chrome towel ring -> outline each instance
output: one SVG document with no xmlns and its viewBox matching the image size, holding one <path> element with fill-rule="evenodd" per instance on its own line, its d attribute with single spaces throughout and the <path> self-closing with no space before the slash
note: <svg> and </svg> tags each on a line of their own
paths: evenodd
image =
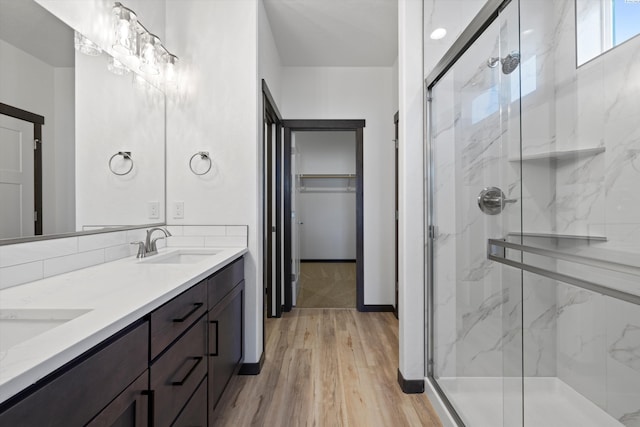
<svg viewBox="0 0 640 427">
<path fill-rule="evenodd" d="M 189 166 L 191 170 L 194 174 L 199 176 L 207 174 L 211 169 L 212 167 L 212 161 L 209 155 L 209 151 L 201 151 L 196 153 L 192 156 L 191 157 L 189 161 Z M 197 157 L 198 155 L 203 160 L 207 159 L 206 160 L 208 161 L 208 165 L 207 169 L 203 172 L 198 173 L 194 168 L 193 165 L 193 159 Z"/>
<path fill-rule="evenodd" d="M 133 170 L 134 164 L 130 151 L 119 151 L 112 156 L 109 160 L 109 168 L 114 175 L 123 176 L 128 174 Z M 114 170 L 112 162 L 117 156 L 122 156 L 124 160 L 129 160 L 130 164 L 129 168 L 123 172 L 118 172 Z"/>
</svg>

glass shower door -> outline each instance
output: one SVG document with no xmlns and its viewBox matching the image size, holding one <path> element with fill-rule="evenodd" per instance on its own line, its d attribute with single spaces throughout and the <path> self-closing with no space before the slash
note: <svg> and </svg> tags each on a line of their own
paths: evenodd
<svg viewBox="0 0 640 427">
<path fill-rule="evenodd" d="M 522 426 L 523 413 L 522 390 L 522 278 L 520 270 L 487 260 L 487 239 L 519 239 L 521 235 L 521 201 L 519 100 L 520 96 L 518 1 L 508 5 L 441 78 L 429 86 L 429 109 L 430 137 L 428 141 L 429 187 L 428 215 L 429 241 L 428 267 L 430 286 L 430 330 L 428 356 L 429 374 L 463 424 L 473 426 Z"/>
</svg>

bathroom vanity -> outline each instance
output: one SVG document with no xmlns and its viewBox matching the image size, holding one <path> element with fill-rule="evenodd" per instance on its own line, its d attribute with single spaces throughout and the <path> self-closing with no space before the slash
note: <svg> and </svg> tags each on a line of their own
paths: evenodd
<svg viewBox="0 0 640 427">
<path fill-rule="evenodd" d="M 0 291 L 0 327 L 11 340 L 7 349 L 0 343 L 0 425 L 49 426 L 143 426 L 206 426 L 230 378 L 237 372 L 243 360 L 244 275 L 244 248 L 231 248 L 200 253 L 195 250 L 174 249 L 143 260 L 124 259 Z M 21 328 L 28 333 L 28 323 L 50 324 L 49 328 L 33 336 L 11 337 L 9 328 Z"/>
</svg>

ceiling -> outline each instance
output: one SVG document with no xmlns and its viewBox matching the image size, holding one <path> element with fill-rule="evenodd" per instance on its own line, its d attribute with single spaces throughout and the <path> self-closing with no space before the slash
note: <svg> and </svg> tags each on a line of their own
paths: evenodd
<svg viewBox="0 0 640 427">
<path fill-rule="evenodd" d="M 0 39 L 1 39 L 54 67 L 73 67 L 75 60 L 73 42 L 74 34 L 72 29 L 32 0 L 0 0 Z"/>
<path fill-rule="evenodd" d="M 398 0 L 264 0 L 265 8 L 282 62 L 284 66 L 392 66 L 397 57 L 398 47 Z"/>
</svg>

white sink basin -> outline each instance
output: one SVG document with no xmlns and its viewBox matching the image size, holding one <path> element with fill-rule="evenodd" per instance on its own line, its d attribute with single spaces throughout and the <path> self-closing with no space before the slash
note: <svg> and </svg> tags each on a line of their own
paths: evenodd
<svg viewBox="0 0 640 427">
<path fill-rule="evenodd" d="M 139 261 L 143 263 L 162 264 L 190 264 L 197 263 L 222 252 L 220 249 L 183 249 L 174 251 L 164 254 L 154 255 Z"/>
<path fill-rule="evenodd" d="M 91 311 L 90 309 L 14 309 L 4 308 L 0 310 L 0 352 L 4 351 L 20 343 L 28 340 L 47 331 L 65 323 Z"/>
</svg>

